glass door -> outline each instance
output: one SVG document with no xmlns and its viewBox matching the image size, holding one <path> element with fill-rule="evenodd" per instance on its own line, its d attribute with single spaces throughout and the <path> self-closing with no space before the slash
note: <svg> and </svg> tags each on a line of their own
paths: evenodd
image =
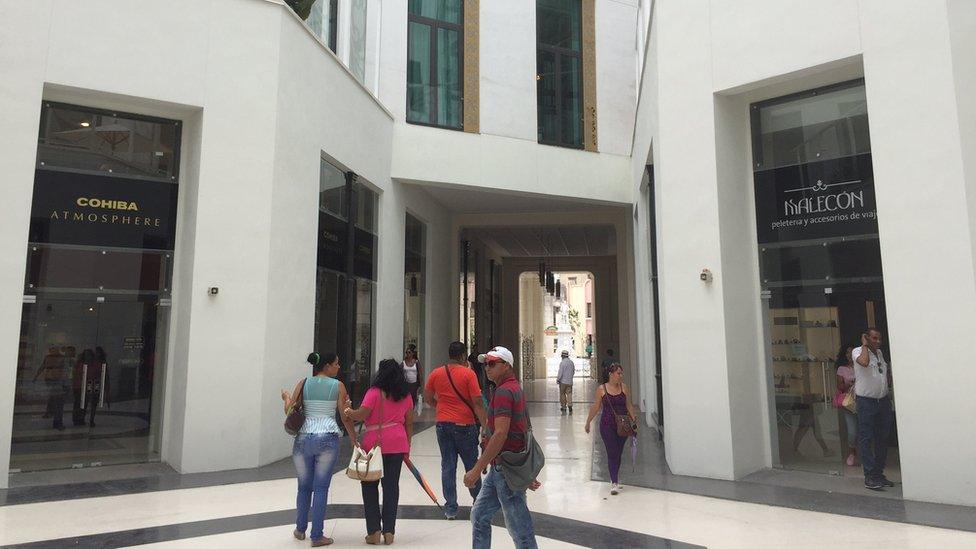
<svg viewBox="0 0 976 549">
<path fill-rule="evenodd" d="M 840 344 L 838 309 L 831 303 L 830 296 L 819 287 L 819 291 L 786 289 L 771 292 L 768 302 L 769 335 L 772 354 L 772 372 L 776 411 L 775 415 L 781 465 L 786 468 L 836 474 L 841 474 L 838 459 L 841 449 L 836 410 L 831 403 L 836 390 L 834 361 Z"/>
<path fill-rule="evenodd" d="M 102 296 L 35 296 L 36 302 L 24 304 L 11 453 L 11 468 L 15 472 L 158 460 L 158 439 L 151 429 L 153 413 L 155 379 L 154 365 L 159 363 L 156 348 L 157 326 L 166 322 L 165 307 L 158 307 L 158 299 L 129 297 L 107 302 Z"/>
<path fill-rule="evenodd" d="M 849 351 L 860 345 L 860 335 L 868 325 L 887 333 L 883 287 L 881 283 L 864 282 L 824 286 L 766 289 L 768 333 L 771 356 L 771 381 L 775 398 L 775 433 L 778 440 L 779 465 L 784 468 L 854 477 L 863 476 L 857 457 L 856 417 L 835 403 L 841 380 L 852 374 Z M 898 476 L 897 437 L 893 428 L 889 446 L 888 472 Z M 889 356 L 886 346 L 882 351 Z"/>
</svg>

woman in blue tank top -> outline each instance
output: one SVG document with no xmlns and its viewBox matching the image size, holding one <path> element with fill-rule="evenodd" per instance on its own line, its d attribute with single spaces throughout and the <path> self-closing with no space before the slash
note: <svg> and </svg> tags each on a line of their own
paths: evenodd
<svg viewBox="0 0 976 549">
<path fill-rule="evenodd" d="M 343 383 L 335 379 L 340 367 L 337 355 L 333 352 L 322 355 L 311 353 L 306 360 L 312 365 L 312 376 L 299 380 L 290 396 L 284 389 L 281 393 L 286 413 L 299 398 L 303 399 L 305 421 L 294 443 L 292 457 L 296 470 L 298 482 L 296 527 L 293 534 L 296 539 L 305 540 L 305 530 L 311 520 L 311 545 L 315 547 L 333 544 L 333 540 L 324 536 L 324 524 L 329 488 L 338 454 L 339 439 L 341 432 L 336 420 L 337 406 L 345 406 L 348 398 Z M 348 433 L 354 432 L 352 422 L 342 417 Z M 355 438 L 350 438 L 351 443 L 355 446 Z"/>
</svg>

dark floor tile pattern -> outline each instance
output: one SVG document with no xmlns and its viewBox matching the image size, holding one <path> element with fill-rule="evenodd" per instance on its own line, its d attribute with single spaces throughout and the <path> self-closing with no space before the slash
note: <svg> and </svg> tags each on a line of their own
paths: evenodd
<svg viewBox="0 0 976 549">
<path fill-rule="evenodd" d="M 923 502 L 869 495 L 860 495 L 744 481 L 728 481 L 678 475 L 671 473 L 664 456 L 664 447 L 652 429 L 643 429 L 638 440 L 638 458 L 635 471 L 632 465 L 629 442 L 625 448 L 619 479 L 622 484 L 744 502 L 777 506 L 819 512 L 976 532 L 976 508 Z M 604 445 L 597 434 L 592 455 L 592 480 L 610 482 Z"/>
<path fill-rule="evenodd" d="M 265 466 L 256 468 L 206 473 L 179 474 L 175 471 L 160 471 L 158 466 L 151 469 L 155 472 L 150 476 L 52 485 L 24 486 L 0 490 L 0 506 L 67 500 L 202 487 L 281 479 L 294 477 L 296 473 L 290 457 Z M 340 453 L 337 459 L 335 472 L 341 472 L 350 459 L 351 451 L 348 441 L 344 438 L 340 444 Z M 433 421 L 415 422 L 415 434 L 435 425 Z"/>
<path fill-rule="evenodd" d="M 114 532 L 5 546 L 11 549 L 58 549 L 66 547 L 96 547 L 110 549 L 278 526 L 282 526 L 282 536 L 287 538 L 290 534 L 288 527 L 294 521 L 294 510 L 264 513 Z M 658 537 L 539 513 L 532 513 L 536 536 L 589 547 L 695 548 L 699 546 Z M 445 520 L 440 510 L 429 506 L 404 505 L 399 508 L 398 519 Z M 362 519 L 363 515 L 362 505 L 334 504 L 328 507 L 328 518 Z M 460 508 L 459 517 L 464 520 L 469 519 L 470 508 Z M 500 512 L 493 524 L 503 527 L 504 523 Z M 361 540 L 338 540 L 341 544 L 356 543 Z"/>
</svg>

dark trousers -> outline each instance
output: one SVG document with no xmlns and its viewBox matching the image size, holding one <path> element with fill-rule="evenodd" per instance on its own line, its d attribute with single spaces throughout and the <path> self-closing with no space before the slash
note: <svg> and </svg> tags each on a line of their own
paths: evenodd
<svg viewBox="0 0 976 549">
<path fill-rule="evenodd" d="M 477 462 L 479 449 L 478 442 L 479 428 L 476 424 L 464 426 L 448 422 L 437 422 L 436 427 L 437 439 L 441 455 L 441 471 L 442 489 L 445 500 L 444 512 L 448 516 L 456 516 L 458 512 L 457 490 L 456 484 L 457 463 L 459 456 L 466 470 L 471 470 Z M 477 499 L 481 486 L 481 478 L 469 491 L 473 501 Z"/>
<path fill-rule="evenodd" d="M 361 486 L 367 527 L 367 535 L 380 531 L 384 533 L 395 533 L 395 526 L 398 508 L 400 472 L 405 454 L 400 453 L 396 454 L 383 454 L 383 476 L 380 481 L 362 482 Z M 379 492 L 379 486 L 382 482 L 383 493 L 382 512 L 380 507 Z"/>
<path fill-rule="evenodd" d="M 619 483 L 619 471 L 621 464 L 624 446 L 629 437 L 620 437 L 617 433 L 615 419 L 611 418 L 608 422 L 601 417 L 600 429 L 601 437 L 605 445 L 611 482 L 614 483 Z"/>
<path fill-rule="evenodd" d="M 60 380 L 45 381 L 48 392 L 48 399 L 46 407 L 46 414 L 52 416 L 53 420 L 53 427 L 58 428 L 63 426 L 63 419 L 65 394 L 66 390 Z"/>
<path fill-rule="evenodd" d="M 867 397 L 857 396 L 856 401 L 858 428 L 858 450 L 866 480 L 879 480 L 883 478 L 887 454 L 888 441 L 893 421 L 893 416 L 890 398 L 875 399 Z"/>
</svg>

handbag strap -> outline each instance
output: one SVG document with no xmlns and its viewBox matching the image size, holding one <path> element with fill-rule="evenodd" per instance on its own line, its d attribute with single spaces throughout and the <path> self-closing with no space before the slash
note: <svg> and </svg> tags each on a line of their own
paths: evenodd
<svg viewBox="0 0 976 549">
<path fill-rule="evenodd" d="M 297 411 L 304 411 L 304 388 L 308 378 L 303 378 L 301 386 L 298 396 L 295 401 L 290 408 L 289 414 Z"/>
<path fill-rule="evenodd" d="M 453 390 L 460 400 L 468 407 L 472 414 L 474 418 L 475 423 L 480 426 L 480 422 L 474 409 L 472 404 L 468 400 L 463 397 L 456 386 L 450 373 L 449 364 L 445 364 L 444 367 L 445 371 Z"/>
<path fill-rule="evenodd" d="M 616 411 L 612 403 L 609 399 L 609 395 L 606 384 L 603 384 L 604 392 L 604 400 L 606 405 L 610 409 L 614 416 L 616 420 L 619 420 L 620 415 Z M 623 394 L 623 391 L 620 393 Z"/>
</svg>

